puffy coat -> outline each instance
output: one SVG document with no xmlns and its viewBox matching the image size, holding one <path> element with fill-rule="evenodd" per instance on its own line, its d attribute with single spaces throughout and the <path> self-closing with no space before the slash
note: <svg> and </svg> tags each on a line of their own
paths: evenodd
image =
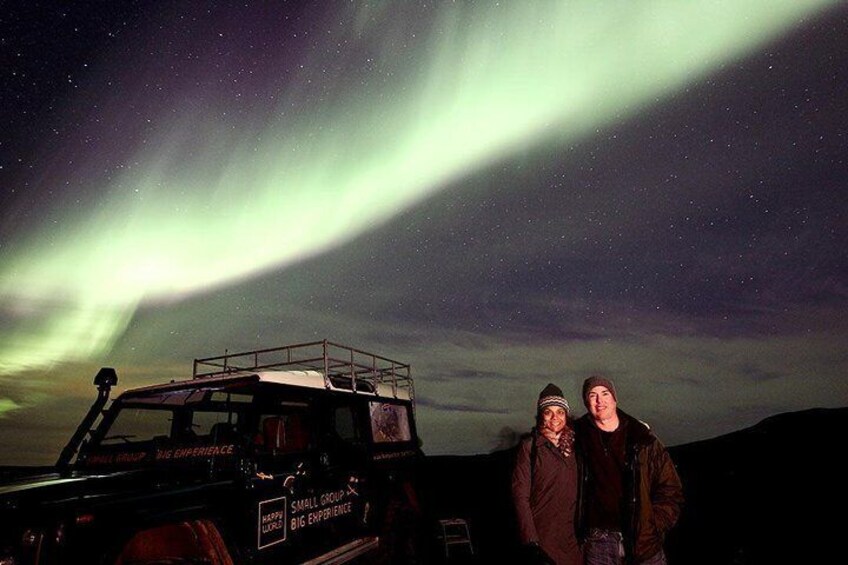
<svg viewBox="0 0 848 565">
<path fill-rule="evenodd" d="M 576 513 L 578 474 L 575 454 L 565 458 L 554 445 L 535 431 L 522 441 L 518 449 L 512 477 L 512 495 L 517 517 L 520 541 L 524 544 L 536 542 L 557 565 L 578 565 L 582 563 L 582 557 L 574 529 Z M 531 465 L 531 457 L 536 459 Z"/>
<path fill-rule="evenodd" d="M 669 454 L 661 442 L 645 424 L 618 409 L 619 420 L 626 426 L 624 491 L 626 499 L 624 507 L 622 530 L 628 562 L 638 563 L 653 556 L 662 548 L 666 534 L 678 520 L 684 500 L 682 484 Z M 593 487 L 591 471 L 587 465 L 582 465 L 579 507 L 578 512 L 578 529 L 581 539 L 586 535 L 585 515 L 586 497 Z M 580 440 L 595 427 L 589 413 L 577 420 L 575 427 L 578 450 L 586 442 Z"/>
</svg>

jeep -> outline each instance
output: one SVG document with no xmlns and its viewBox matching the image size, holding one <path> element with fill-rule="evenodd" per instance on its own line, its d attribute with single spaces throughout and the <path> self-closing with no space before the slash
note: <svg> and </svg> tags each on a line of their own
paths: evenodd
<svg viewBox="0 0 848 565">
<path fill-rule="evenodd" d="M 194 360 L 193 378 L 127 390 L 108 404 L 109 390 L 118 382 L 114 369 L 103 368 L 95 379 L 99 395 L 57 460 L 55 470 L 36 476 L 19 476 L 0 487 L 0 499 L 3 527 L 0 551 L 1 564 L 84 563 L 132 564 L 147 563 L 321 563 L 415 561 L 417 524 L 420 509 L 415 494 L 414 468 L 421 454 L 415 427 L 413 382 L 408 365 L 326 340 Z"/>
</svg>

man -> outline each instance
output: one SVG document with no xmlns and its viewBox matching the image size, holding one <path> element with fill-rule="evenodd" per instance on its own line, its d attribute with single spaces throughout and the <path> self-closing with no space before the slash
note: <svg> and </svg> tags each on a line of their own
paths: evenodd
<svg viewBox="0 0 848 565">
<path fill-rule="evenodd" d="M 683 501 L 682 486 L 674 465 L 664 446 L 645 424 L 618 409 L 616 391 L 612 381 L 601 376 L 592 376 L 585 380 L 582 394 L 588 413 L 576 422 L 575 429 L 582 459 L 579 529 L 586 565 L 604 565 L 625 563 L 636 565 L 663 565 L 667 563 L 663 549 L 665 535 L 678 519 Z"/>
<path fill-rule="evenodd" d="M 540 393 L 537 405 L 536 427 L 519 445 L 512 477 L 512 494 L 518 520 L 520 540 L 526 551 L 520 563 L 524 564 L 539 563 L 561 565 L 583 565 L 574 525 L 576 510 L 578 474 L 574 451 L 574 432 L 568 421 L 568 404 L 560 389 L 549 383 Z"/>
</svg>

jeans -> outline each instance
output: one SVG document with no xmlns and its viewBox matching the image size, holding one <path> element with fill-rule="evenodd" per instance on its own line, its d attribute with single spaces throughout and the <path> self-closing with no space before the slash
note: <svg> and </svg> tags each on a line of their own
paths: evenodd
<svg viewBox="0 0 848 565">
<path fill-rule="evenodd" d="M 584 565 L 622 565 L 624 561 L 624 550 L 622 534 L 616 531 L 592 529 L 584 546 Z M 657 554 L 639 563 L 639 565 L 667 565 L 665 554 L 661 549 Z"/>
</svg>

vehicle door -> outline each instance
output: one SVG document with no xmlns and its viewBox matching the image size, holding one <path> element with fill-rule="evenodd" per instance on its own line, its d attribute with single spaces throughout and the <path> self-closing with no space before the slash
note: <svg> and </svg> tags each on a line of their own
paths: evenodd
<svg viewBox="0 0 848 565">
<path fill-rule="evenodd" d="M 360 401 L 349 394 L 336 395 L 323 391 L 307 391 L 287 388 L 275 391 L 265 390 L 258 394 L 253 421 L 252 469 L 248 473 L 246 494 L 248 531 L 244 532 L 246 560 L 262 563 L 299 563 L 333 552 L 345 545 L 362 539 L 368 517 L 369 505 L 361 490 L 365 457 L 365 442 L 363 427 L 368 422 Z"/>
</svg>

